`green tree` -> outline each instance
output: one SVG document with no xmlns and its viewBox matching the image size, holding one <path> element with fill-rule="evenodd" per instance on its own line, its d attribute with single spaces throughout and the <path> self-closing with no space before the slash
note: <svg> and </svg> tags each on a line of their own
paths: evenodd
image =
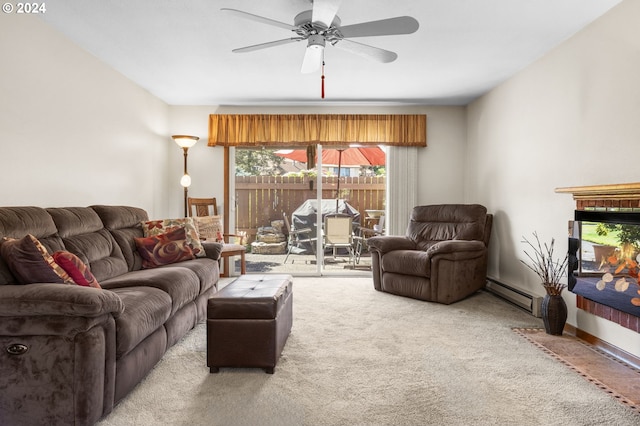
<svg viewBox="0 0 640 426">
<path fill-rule="evenodd" d="M 275 150 L 263 149 L 237 149 L 235 154 L 236 168 L 236 176 L 243 176 L 279 175 L 281 171 L 280 166 L 284 160 L 284 158 L 274 154 Z"/>
<path fill-rule="evenodd" d="M 629 224 L 619 224 L 599 223 L 596 232 L 600 235 L 606 235 L 610 232 L 618 232 L 618 239 L 621 244 L 630 244 L 637 248 L 640 248 L 640 226 Z"/>
</svg>

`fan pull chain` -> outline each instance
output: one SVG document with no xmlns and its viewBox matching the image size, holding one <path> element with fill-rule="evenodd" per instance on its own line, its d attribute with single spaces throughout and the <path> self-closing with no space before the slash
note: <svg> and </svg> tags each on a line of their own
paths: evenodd
<svg viewBox="0 0 640 426">
<path fill-rule="evenodd" d="M 324 99 L 325 95 L 325 90 L 324 85 L 325 81 L 324 68 L 325 63 L 323 59 L 322 66 L 321 85 L 321 98 Z"/>
</svg>

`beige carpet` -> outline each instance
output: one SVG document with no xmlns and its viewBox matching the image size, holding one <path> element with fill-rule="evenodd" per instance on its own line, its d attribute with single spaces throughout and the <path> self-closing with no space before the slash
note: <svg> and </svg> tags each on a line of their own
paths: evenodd
<svg viewBox="0 0 640 426">
<path fill-rule="evenodd" d="M 515 333 L 512 328 L 540 328 L 541 321 L 489 294 L 481 292 L 461 302 L 447 306 L 423 302 L 374 291 L 370 278 L 298 278 L 294 278 L 294 318 L 293 329 L 274 375 L 269 375 L 258 369 L 222 369 L 219 374 L 209 374 L 206 365 L 205 325 L 201 325 L 170 350 L 150 374 L 100 425 L 346 425 L 639 425 L 639 415 Z"/>
</svg>

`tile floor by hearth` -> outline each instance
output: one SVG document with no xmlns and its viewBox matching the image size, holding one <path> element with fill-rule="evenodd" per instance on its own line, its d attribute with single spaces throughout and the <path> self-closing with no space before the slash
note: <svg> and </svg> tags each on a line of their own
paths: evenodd
<svg viewBox="0 0 640 426">
<path fill-rule="evenodd" d="M 585 378 L 626 405 L 640 414 L 640 369 L 623 361 L 612 355 L 572 335 L 554 336 L 546 334 L 543 329 L 514 329 L 514 331 L 580 374 Z"/>
</svg>

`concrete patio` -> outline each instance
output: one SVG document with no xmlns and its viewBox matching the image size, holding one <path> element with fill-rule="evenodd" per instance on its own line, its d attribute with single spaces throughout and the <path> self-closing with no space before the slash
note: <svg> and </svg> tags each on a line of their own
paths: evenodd
<svg viewBox="0 0 640 426">
<path fill-rule="evenodd" d="M 286 265 L 284 262 L 286 254 L 260 254 L 246 253 L 246 267 L 247 273 L 288 273 L 293 275 L 300 274 L 313 274 L 317 272 L 316 256 L 312 254 L 296 254 L 292 253 L 287 260 Z M 349 262 L 349 257 L 346 255 L 339 255 L 335 258 L 330 254 L 325 255 L 325 261 L 324 270 L 327 272 L 336 273 L 340 272 L 347 273 L 370 273 L 371 263 L 371 258 L 369 253 L 363 253 L 358 263 Z M 235 271 L 231 275 L 239 275 L 240 265 L 239 256 L 235 260 Z"/>
</svg>

